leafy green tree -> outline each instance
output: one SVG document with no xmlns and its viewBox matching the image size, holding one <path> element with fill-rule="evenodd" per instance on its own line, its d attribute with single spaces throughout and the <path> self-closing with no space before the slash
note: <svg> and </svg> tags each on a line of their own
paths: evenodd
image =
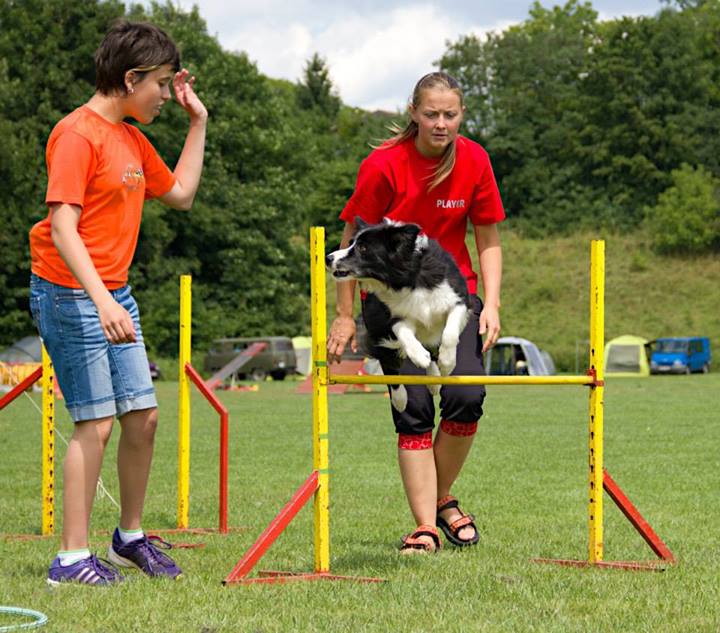
<svg viewBox="0 0 720 633">
<path fill-rule="evenodd" d="M 545 10 L 537 1 L 531 7 L 529 19 L 499 34 L 490 34 L 484 43 L 473 37 L 461 38 L 439 62 L 442 68 L 457 76 L 467 97 L 469 113 L 466 119 L 466 128 L 469 134 L 484 144 L 490 153 L 509 216 L 523 219 L 529 231 L 573 230 L 588 211 L 588 203 L 596 204 L 584 183 L 577 162 L 575 137 L 579 134 L 583 121 L 580 86 L 586 73 L 588 52 L 595 36 L 597 15 L 590 5 L 571 0 L 563 6 Z"/>
<path fill-rule="evenodd" d="M 656 206 L 646 209 L 646 220 L 653 243 L 654 248 L 661 253 L 692 254 L 703 253 L 713 249 L 720 250 L 720 181 L 702 167 L 694 168 L 686 163 L 671 172 L 672 185 L 660 195 Z"/>
<path fill-rule="evenodd" d="M 618 225 L 637 225 L 642 218 L 642 208 L 653 204 L 656 198 L 670 184 L 670 172 L 685 161 L 695 164 L 704 164 L 717 173 L 718 162 L 716 138 L 719 132 L 718 91 L 713 85 L 718 58 L 704 42 L 710 33 L 698 21 L 698 11 L 678 12 L 667 9 L 654 18 L 626 18 L 603 25 L 585 84 L 586 100 L 586 124 L 581 137 L 583 145 L 589 149 L 580 158 L 592 188 L 605 190 Z M 715 23 L 715 33 L 718 25 L 717 17 L 707 14 L 704 25 Z"/>
<path fill-rule="evenodd" d="M 119 17 L 155 22 L 178 42 L 183 63 L 197 78 L 197 88 L 210 113 L 203 177 L 193 210 L 187 213 L 166 209 L 155 200 L 147 203 L 130 280 L 141 306 L 145 339 L 152 353 L 176 355 L 178 318 L 178 275 L 191 272 L 194 279 L 194 345 L 200 350 L 218 336 L 308 333 L 309 328 L 307 239 L 309 224 L 328 224 L 329 236 L 340 234 L 339 212 L 352 191 L 356 169 L 379 125 L 373 116 L 342 105 L 333 92 L 324 62 L 319 56 L 309 62 L 305 86 L 262 76 L 244 53 L 226 52 L 210 34 L 197 8 L 187 11 L 172 3 L 130 6 L 111 0 L 0 0 L 0 130 L 4 141 L 0 148 L 0 181 L 2 188 L 0 251 L 0 345 L 33 331 L 27 307 L 29 268 L 28 230 L 46 214 L 44 148 L 51 129 L 60 118 L 86 101 L 94 91 L 94 51 L 110 24 Z M 181 153 L 187 122 L 185 113 L 170 104 L 152 126 L 140 126 L 171 168 Z M 314 100 L 306 110 L 297 106 L 310 86 Z"/>
<path fill-rule="evenodd" d="M 715 175 L 720 175 L 720 46 L 720 3 L 716 0 L 671 3 L 654 17 L 626 18 L 599 23 L 590 3 L 571 2 L 547 10 L 535 2 L 526 21 L 482 41 L 470 35 L 450 44 L 439 65 L 457 76 L 463 86 L 469 110 L 465 130 L 489 149 L 509 215 L 528 233 L 565 232 L 584 225 L 626 229 L 640 225 L 645 206 L 651 206 L 670 183 L 670 173 L 684 161 L 705 166 Z"/>
<path fill-rule="evenodd" d="M 307 110 L 312 109 L 317 109 L 326 116 L 331 118 L 337 115 L 341 102 L 335 92 L 329 73 L 329 69 L 326 62 L 318 53 L 314 53 L 312 57 L 308 60 L 303 70 L 303 81 L 298 84 L 297 98 L 301 107 Z"/>
<path fill-rule="evenodd" d="M 8 0 L 0 0 L 0 78 L 3 88 L 0 92 L 0 132 L 4 141 L 0 146 L 0 184 L 3 202 L 0 208 L 0 283 L 0 343 L 6 343 L 32 331 L 28 307 L 29 253 L 27 234 L 32 224 L 46 215 L 47 211 L 43 204 L 46 185 L 44 147 L 52 126 L 64 114 L 78 106 L 92 93 L 94 49 L 112 20 L 123 12 L 121 3 L 66 2 L 62 0 L 25 0 L 19 3 Z"/>
</svg>

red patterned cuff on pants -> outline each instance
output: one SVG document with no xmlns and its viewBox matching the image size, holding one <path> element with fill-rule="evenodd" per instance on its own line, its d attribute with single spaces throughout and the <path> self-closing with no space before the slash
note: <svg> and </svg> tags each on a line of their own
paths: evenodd
<svg viewBox="0 0 720 633">
<path fill-rule="evenodd" d="M 473 435 L 476 433 L 478 424 L 477 422 L 457 422 L 446 420 L 441 420 L 440 429 L 445 433 L 449 435 L 463 437 L 468 437 Z"/>
<path fill-rule="evenodd" d="M 402 433 L 398 434 L 398 448 L 406 450 L 424 450 L 432 448 L 432 431 L 427 432 L 419 435 L 413 434 L 404 434 Z"/>
</svg>

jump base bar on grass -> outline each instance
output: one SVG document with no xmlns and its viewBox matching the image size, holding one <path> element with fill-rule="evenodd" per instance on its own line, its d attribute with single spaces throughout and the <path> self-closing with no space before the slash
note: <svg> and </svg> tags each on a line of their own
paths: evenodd
<svg viewBox="0 0 720 633">
<path fill-rule="evenodd" d="M 258 572 L 258 577 L 254 577 L 236 581 L 226 582 L 223 584 L 281 584 L 302 581 L 348 581 L 366 583 L 381 583 L 386 581 L 384 579 L 369 577 L 358 577 L 337 575 L 324 572 L 316 573 L 298 573 L 279 571 L 264 571 L 262 570 Z"/>
<path fill-rule="evenodd" d="M 259 571 L 259 577 L 247 578 L 249 573 L 277 538 L 302 508 L 317 491 L 318 487 L 319 475 L 317 471 L 313 471 L 307 479 L 269 525 L 225 579 L 222 584 L 272 584 L 312 580 L 349 580 L 359 582 L 382 582 L 382 579 L 342 576 L 334 575 L 327 572 L 301 573 L 274 571 Z"/>
<path fill-rule="evenodd" d="M 591 566 L 628 569 L 658 569 L 661 564 L 674 562 L 672 555 L 603 469 L 604 317 L 605 243 L 600 239 L 591 242 L 590 282 L 590 354 L 588 372 L 581 376 L 445 376 L 379 376 L 333 375 L 329 372 L 326 349 L 327 344 L 326 285 L 324 258 L 325 238 L 323 227 L 312 227 L 310 232 L 312 348 L 313 442 L 313 473 L 248 551 L 225 580 L 224 584 L 247 584 L 289 582 L 305 580 L 354 580 L 377 583 L 379 579 L 339 576 L 330 574 L 329 525 L 328 414 L 328 387 L 339 384 L 404 384 L 567 385 L 589 386 L 588 461 L 588 523 L 589 541 L 587 561 L 540 559 L 535 560 L 575 566 Z M 255 578 L 248 578 L 250 571 L 311 497 L 314 497 L 314 541 L 315 563 L 314 573 L 266 572 Z M 603 562 L 603 487 L 662 559 L 656 564 L 630 561 Z"/>
</svg>

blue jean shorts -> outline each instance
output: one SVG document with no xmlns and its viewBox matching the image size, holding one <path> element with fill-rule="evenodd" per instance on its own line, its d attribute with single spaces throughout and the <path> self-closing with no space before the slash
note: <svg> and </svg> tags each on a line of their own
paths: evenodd
<svg viewBox="0 0 720 633">
<path fill-rule="evenodd" d="M 114 299 L 128 311 L 133 321 L 137 337 L 136 343 L 112 344 L 105 337 L 94 303 L 83 289 L 73 289 L 54 284 L 32 274 L 30 285 L 30 306 L 34 322 L 53 362 L 56 378 L 64 397 L 67 408 L 74 422 L 124 415 L 128 412 L 156 407 L 157 403 L 139 321 L 139 313 L 129 285 L 110 292 Z"/>
</svg>

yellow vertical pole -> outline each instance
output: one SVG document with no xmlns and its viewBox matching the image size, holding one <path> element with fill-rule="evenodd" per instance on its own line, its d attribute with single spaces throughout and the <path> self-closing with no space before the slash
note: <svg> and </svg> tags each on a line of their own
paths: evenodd
<svg viewBox="0 0 720 633">
<path fill-rule="evenodd" d="M 589 533 L 589 562 L 593 563 L 603 561 L 603 467 L 604 353 L 604 296 L 605 274 L 605 243 L 601 240 L 593 240 L 591 244 L 591 285 L 590 308 L 590 369 L 594 372 L 597 383 L 591 387 L 589 399 L 589 504 L 588 511 Z"/>
<path fill-rule="evenodd" d="M 189 481 L 190 459 L 190 384 L 185 369 L 186 364 L 191 363 L 191 285 L 192 279 L 190 275 L 181 275 L 180 280 L 180 323 L 179 346 L 179 393 L 178 416 L 178 494 L 177 525 L 178 529 L 187 529 L 189 525 Z"/>
<path fill-rule="evenodd" d="M 42 376 L 41 380 L 42 392 L 42 447 L 41 451 L 42 467 L 42 521 L 41 525 L 42 535 L 52 535 L 54 531 L 54 473 L 55 465 L 54 432 L 55 399 L 54 394 L 54 372 L 51 360 L 44 345 L 42 345 Z"/>
<path fill-rule="evenodd" d="M 328 402 L 327 395 L 328 373 L 326 345 L 327 332 L 326 311 L 325 244 L 324 227 L 312 227 L 310 231 L 311 279 L 311 298 L 313 397 L 313 467 L 318 473 L 318 487 L 314 499 L 314 537 L 315 573 L 329 572 L 330 566 L 328 437 Z"/>
</svg>

